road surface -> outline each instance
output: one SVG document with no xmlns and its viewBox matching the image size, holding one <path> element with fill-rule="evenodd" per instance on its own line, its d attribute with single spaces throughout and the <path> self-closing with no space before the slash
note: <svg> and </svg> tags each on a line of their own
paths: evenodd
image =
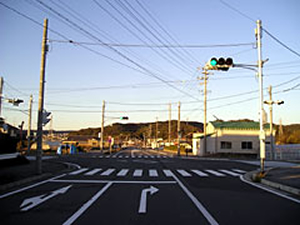
<svg viewBox="0 0 300 225">
<path fill-rule="evenodd" d="M 111 155 L 87 154 L 64 157 L 60 159 L 78 165 L 78 169 L 32 185 L 0 196 L 1 224 L 108 224 L 152 224 L 249 224 L 299 224 L 300 218 L 300 203 L 279 196 L 248 184 L 241 180 L 241 175 L 256 168 L 255 166 L 234 161 L 220 160 L 184 159 L 154 150 L 129 149 Z"/>
</svg>

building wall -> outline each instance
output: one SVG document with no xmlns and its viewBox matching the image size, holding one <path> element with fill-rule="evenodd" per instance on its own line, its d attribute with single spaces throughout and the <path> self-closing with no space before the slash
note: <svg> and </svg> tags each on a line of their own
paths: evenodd
<svg viewBox="0 0 300 225">
<path fill-rule="evenodd" d="M 216 129 L 210 122 L 207 127 L 207 152 L 211 154 L 222 153 L 228 153 L 251 154 L 258 154 L 260 148 L 259 135 L 260 131 L 256 130 L 228 129 Z M 201 133 L 193 135 L 193 154 L 202 156 L 204 151 L 203 146 L 203 138 L 199 138 L 204 135 Z M 266 131 L 266 142 L 270 142 L 269 131 Z M 243 146 L 241 145 L 244 141 Z M 275 130 L 274 135 L 275 137 Z"/>
</svg>

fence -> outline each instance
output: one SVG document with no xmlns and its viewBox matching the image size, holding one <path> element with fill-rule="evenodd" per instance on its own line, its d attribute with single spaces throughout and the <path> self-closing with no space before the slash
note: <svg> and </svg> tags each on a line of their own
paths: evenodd
<svg viewBox="0 0 300 225">
<path fill-rule="evenodd" d="M 275 152 L 274 153 L 274 159 L 277 160 L 300 160 L 300 144 L 290 144 L 288 145 L 275 145 L 274 148 Z M 270 146 L 267 145 L 266 148 L 266 158 L 269 159 L 270 159 Z"/>
</svg>

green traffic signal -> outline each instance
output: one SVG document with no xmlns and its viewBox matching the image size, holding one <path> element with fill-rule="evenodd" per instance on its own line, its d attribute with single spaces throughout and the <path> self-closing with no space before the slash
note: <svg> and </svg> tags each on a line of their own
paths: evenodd
<svg viewBox="0 0 300 225">
<path fill-rule="evenodd" d="M 212 58 L 210 61 L 210 65 L 212 66 L 216 66 L 218 62 L 216 58 Z"/>
</svg>

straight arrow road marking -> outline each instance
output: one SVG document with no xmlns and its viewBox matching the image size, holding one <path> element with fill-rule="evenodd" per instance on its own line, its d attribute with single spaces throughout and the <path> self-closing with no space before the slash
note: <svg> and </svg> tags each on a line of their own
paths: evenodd
<svg viewBox="0 0 300 225">
<path fill-rule="evenodd" d="M 22 208 L 21 211 L 27 211 L 32 208 L 37 206 L 50 199 L 60 194 L 63 194 L 67 192 L 72 186 L 73 185 L 69 185 L 69 186 L 64 187 L 55 191 L 54 191 L 50 194 L 48 196 L 45 194 L 38 196 L 32 197 L 24 200 L 21 205 L 20 208 Z"/>
<path fill-rule="evenodd" d="M 158 192 L 160 190 L 152 186 L 150 186 L 150 188 L 143 189 L 141 193 L 140 203 L 138 213 L 143 214 L 141 213 L 146 213 L 147 199 L 147 195 L 149 192 L 151 196 L 152 195 Z"/>
</svg>

